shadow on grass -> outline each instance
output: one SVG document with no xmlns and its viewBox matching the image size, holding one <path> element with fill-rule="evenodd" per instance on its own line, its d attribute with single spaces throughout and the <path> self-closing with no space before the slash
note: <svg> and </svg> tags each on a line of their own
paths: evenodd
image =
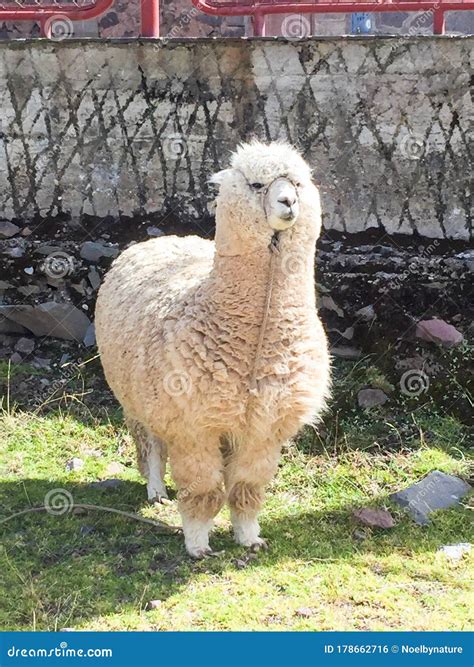
<svg viewBox="0 0 474 667">
<path fill-rule="evenodd" d="M 57 516 L 46 513 L 28 513 L 0 523 L 0 589 L 0 629 L 54 630 L 102 615 L 124 612 L 142 613 L 149 599 L 165 601 L 203 574 L 218 575 L 237 568 L 237 559 L 245 558 L 246 550 L 233 543 L 231 531 L 220 527 L 212 537 L 212 546 L 224 552 L 218 557 L 194 562 L 185 553 L 182 535 L 164 535 L 152 526 L 129 518 L 100 511 L 85 511 L 78 513 L 70 512 Z M 270 568 L 288 561 L 321 562 L 347 561 L 355 563 L 368 554 L 381 556 L 396 552 L 406 555 L 433 551 L 456 535 L 457 541 L 468 541 L 468 523 L 461 508 L 445 514 L 449 517 L 424 528 L 417 527 L 406 517 L 399 515 L 399 524 L 390 531 L 368 531 L 367 539 L 361 541 L 355 538 L 351 507 L 343 507 L 337 511 L 292 512 L 262 521 L 262 534 L 270 540 L 271 549 L 248 563 L 249 568 Z M 110 507 L 128 512 L 137 512 L 145 505 L 143 485 L 123 480 L 116 489 L 99 489 L 90 485 L 26 479 L 0 483 L 0 521 L 30 507 L 43 505 L 45 496 L 55 488 L 71 495 L 75 502 Z"/>
</svg>

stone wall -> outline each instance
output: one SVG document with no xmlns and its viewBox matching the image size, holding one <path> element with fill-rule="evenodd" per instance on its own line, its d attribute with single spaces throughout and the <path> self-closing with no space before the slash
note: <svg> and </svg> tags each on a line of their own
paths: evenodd
<svg viewBox="0 0 474 667">
<path fill-rule="evenodd" d="M 173 216 L 183 224 L 200 221 L 208 229 L 214 194 L 207 184 L 208 174 L 225 166 L 228 153 L 240 140 L 255 136 L 267 139 L 286 139 L 299 146 L 312 165 L 323 196 L 325 228 L 354 233 L 374 228 L 393 234 L 465 240 L 472 236 L 469 165 L 473 108 L 468 89 L 473 38 L 331 38 L 298 41 L 272 40 L 195 40 L 159 42 L 41 41 L 0 43 L 0 95 L 2 110 L 0 169 L 0 207 L 2 218 L 32 225 L 44 220 L 67 219 L 79 224 L 86 218 L 147 219 L 157 222 Z"/>
</svg>

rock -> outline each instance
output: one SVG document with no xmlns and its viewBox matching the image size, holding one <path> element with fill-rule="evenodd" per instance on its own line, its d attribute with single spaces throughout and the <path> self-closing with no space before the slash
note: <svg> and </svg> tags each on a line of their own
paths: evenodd
<svg viewBox="0 0 474 667">
<path fill-rule="evenodd" d="M 35 347 L 35 341 L 30 338 L 20 337 L 15 346 L 15 350 L 20 353 L 27 354 L 32 353 Z"/>
<path fill-rule="evenodd" d="M 104 489 L 114 489 L 118 487 L 123 484 L 123 481 L 118 479 L 106 479 L 104 480 L 90 483 L 88 486 L 91 488 Z"/>
<path fill-rule="evenodd" d="M 428 341 L 437 343 L 447 347 L 452 347 L 461 343 L 464 339 L 462 333 L 458 331 L 455 327 L 440 319 L 432 319 L 418 322 L 416 326 L 416 337 Z"/>
<path fill-rule="evenodd" d="M 349 360 L 355 360 L 359 359 L 362 355 L 361 351 L 347 346 L 337 346 L 330 349 L 330 353 L 335 357 Z"/>
<path fill-rule="evenodd" d="M 93 267 L 89 270 L 88 274 L 88 278 L 92 288 L 96 291 L 100 286 L 101 282 L 101 278 L 99 273 L 95 267 Z"/>
<path fill-rule="evenodd" d="M 28 227 L 24 227 L 22 231 L 21 232 L 21 236 L 26 237 L 30 236 L 32 234 L 32 230 Z"/>
<path fill-rule="evenodd" d="M 0 310 L 0 333 L 13 334 L 20 334 L 27 333 L 27 329 L 11 321 L 3 315 Z"/>
<path fill-rule="evenodd" d="M 150 226 L 146 229 L 148 236 L 153 237 L 159 237 L 164 235 L 164 233 L 162 230 L 155 226 Z"/>
<path fill-rule="evenodd" d="M 33 285 L 25 285 L 18 288 L 18 292 L 27 297 L 40 292 L 41 288 L 37 285 L 31 284 Z"/>
<path fill-rule="evenodd" d="M 25 250 L 23 247 L 19 246 L 12 246 L 2 250 L 2 254 L 4 254 L 12 258 L 22 258 L 25 254 Z"/>
<path fill-rule="evenodd" d="M 464 555 L 471 552 L 472 546 L 470 543 L 460 543 L 455 545 L 446 545 L 441 547 L 437 552 L 446 555 L 447 558 L 453 561 L 457 561 L 461 560 Z"/>
<path fill-rule="evenodd" d="M 70 340 L 82 341 L 91 322 L 86 315 L 72 304 L 55 302 L 51 301 L 34 306 L 28 305 L 0 305 L 0 315 L 15 323 L 27 328 L 36 336 L 47 336 Z"/>
<path fill-rule="evenodd" d="M 10 283 L 6 281 L 2 280 L 0 280 L 0 291 L 2 291 L 13 288 L 14 286 Z"/>
<path fill-rule="evenodd" d="M 47 358 L 43 358 L 41 357 L 35 356 L 32 362 L 32 366 L 37 368 L 48 369 L 50 368 L 51 360 Z"/>
<path fill-rule="evenodd" d="M 366 321 L 373 321 L 377 316 L 374 309 L 373 305 L 369 305 L 361 308 L 355 312 L 355 316 L 360 319 Z"/>
<path fill-rule="evenodd" d="M 88 525 L 82 525 L 80 528 L 80 535 L 82 536 L 86 536 L 92 533 L 96 529 L 92 526 Z"/>
<path fill-rule="evenodd" d="M 301 617 L 304 618 L 308 618 L 313 617 L 314 613 L 313 609 L 306 607 L 302 607 L 295 610 L 295 616 Z"/>
<path fill-rule="evenodd" d="M 87 241 L 81 245 L 80 256 L 87 261 L 98 262 L 102 257 L 113 258 L 117 257 L 119 253 L 119 249 L 115 247 L 107 246 L 101 243 L 92 241 Z"/>
<path fill-rule="evenodd" d="M 69 471 L 79 470 L 83 468 L 84 466 L 84 461 L 78 457 L 74 457 L 70 459 L 69 459 L 66 464 L 66 470 Z"/>
<path fill-rule="evenodd" d="M 364 508 L 353 512 L 353 516 L 362 523 L 367 526 L 383 528 L 392 528 L 395 524 L 393 517 L 387 510 L 379 509 Z M 358 539 L 365 539 L 365 533 L 363 537 Z"/>
<path fill-rule="evenodd" d="M 88 328 L 86 332 L 83 340 L 83 344 L 87 347 L 90 347 L 96 345 L 95 327 L 94 323 L 91 323 Z"/>
<path fill-rule="evenodd" d="M 16 352 L 12 354 L 10 358 L 11 363 L 16 364 L 22 363 L 23 359 L 19 353 Z"/>
<path fill-rule="evenodd" d="M 26 267 L 22 270 L 24 270 L 24 274 L 25 273 L 28 275 L 33 275 L 34 273 L 34 268 L 32 267 Z"/>
<path fill-rule="evenodd" d="M 389 400 L 388 397 L 381 389 L 367 388 L 359 391 L 357 397 L 359 407 L 366 409 L 385 404 Z"/>
<path fill-rule="evenodd" d="M 399 492 L 390 495 L 391 499 L 400 506 L 406 508 L 413 519 L 420 525 L 426 525 L 430 522 L 428 516 L 432 511 L 451 507 L 457 504 L 461 498 L 471 490 L 471 485 L 454 476 L 446 474 L 440 471 L 433 471 L 419 482 Z"/>
<path fill-rule="evenodd" d="M 0 239 L 4 239 L 12 237 L 20 232 L 20 228 L 16 225 L 10 222 L 6 221 L 0 221 Z"/>
<path fill-rule="evenodd" d="M 123 472 L 125 468 L 121 463 L 115 462 L 111 462 L 113 463 L 108 464 L 106 468 L 106 474 L 110 475 L 114 475 L 119 474 Z"/>
<path fill-rule="evenodd" d="M 366 539 L 367 537 L 367 535 L 365 531 L 358 529 L 356 529 L 353 533 L 353 538 L 359 541 L 362 541 Z"/>
<path fill-rule="evenodd" d="M 344 311 L 337 305 L 332 297 L 328 296 L 322 296 L 319 301 L 320 308 L 329 310 L 336 313 L 340 317 L 344 317 Z"/>
<path fill-rule="evenodd" d="M 156 609 L 160 608 L 162 605 L 162 601 L 160 600 L 152 600 L 148 602 L 146 606 L 146 610 L 150 611 Z"/>
</svg>

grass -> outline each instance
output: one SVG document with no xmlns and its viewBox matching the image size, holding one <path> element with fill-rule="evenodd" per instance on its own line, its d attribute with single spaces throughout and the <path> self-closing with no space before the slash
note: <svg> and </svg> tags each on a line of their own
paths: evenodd
<svg viewBox="0 0 474 667">
<path fill-rule="evenodd" d="M 195 563 L 186 556 L 181 536 L 159 534 L 152 526 L 120 516 L 98 511 L 57 515 L 30 513 L 0 523 L 0 630 L 56 630 L 64 627 L 98 630 L 465 630 L 473 626 L 472 572 L 473 555 L 453 563 L 437 551 L 441 545 L 472 541 L 468 502 L 453 509 L 437 512 L 429 526 L 419 527 L 388 499 L 388 495 L 436 469 L 466 477 L 469 471 L 467 427 L 451 415 L 437 414 L 432 407 L 364 412 L 346 407 L 330 415 L 318 436 L 309 428 L 285 451 L 280 470 L 269 491 L 261 522 L 263 534 L 270 540 L 270 551 L 254 556 L 233 543 L 226 511 L 219 515 L 212 543 L 220 556 Z M 43 504 L 47 493 L 59 488 L 71 494 L 75 502 L 108 506 L 175 524 L 179 521 L 174 503 L 155 509 L 147 505 L 144 484 L 136 471 L 132 441 L 115 413 L 110 418 L 59 411 L 41 414 L 13 409 L 0 417 L 0 520 L 28 508 Z M 390 530 L 363 528 L 352 518 L 352 509 L 365 506 L 389 508 L 397 524 Z M 91 482 L 117 476 L 122 484 L 113 490 L 90 486 Z M 80 470 L 66 471 L 66 462 L 75 455 L 85 462 Z M 149 600 L 161 600 L 157 608 L 147 612 Z M 116 463 L 123 464 L 118 472 L 109 466 Z"/>
</svg>

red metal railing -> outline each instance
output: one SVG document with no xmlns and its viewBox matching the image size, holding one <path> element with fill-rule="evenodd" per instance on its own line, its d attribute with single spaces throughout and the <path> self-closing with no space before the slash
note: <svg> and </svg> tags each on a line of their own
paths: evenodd
<svg viewBox="0 0 474 667">
<path fill-rule="evenodd" d="M 252 16 L 255 35 L 264 36 L 265 26 L 265 16 L 273 14 L 335 13 L 386 12 L 415 12 L 424 11 L 433 13 L 433 33 L 438 34 L 444 34 L 445 19 L 444 15 L 446 11 L 464 10 L 474 10 L 474 0 L 375 0 L 371 1 L 323 0 L 304 1 L 282 2 L 278 0 L 235 0 L 221 2 L 217 0 L 192 0 L 194 6 L 199 10 L 208 14 L 215 15 L 240 16 L 245 15 Z"/>
<path fill-rule="evenodd" d="M 36 0 L 30 4 L 21 0 L 13 2 L 0 2 L 0 21 L 9 21 L 16 22 L 28 20 L 39 22 L 42 36 L 50 38 L 54 36 L 55 26 L 60 25 L 63 32 L 70 26 L 72 31 L 72 21 L 87 20 L 98 17 L 110 9 L 115 0 L 74 0 L 67 2 L 54 1 L 47 4 L 41 4 L 41 0 Z M 141 37 L 159 37 L 159 0 L 141 0 Z"/>
</svg>

